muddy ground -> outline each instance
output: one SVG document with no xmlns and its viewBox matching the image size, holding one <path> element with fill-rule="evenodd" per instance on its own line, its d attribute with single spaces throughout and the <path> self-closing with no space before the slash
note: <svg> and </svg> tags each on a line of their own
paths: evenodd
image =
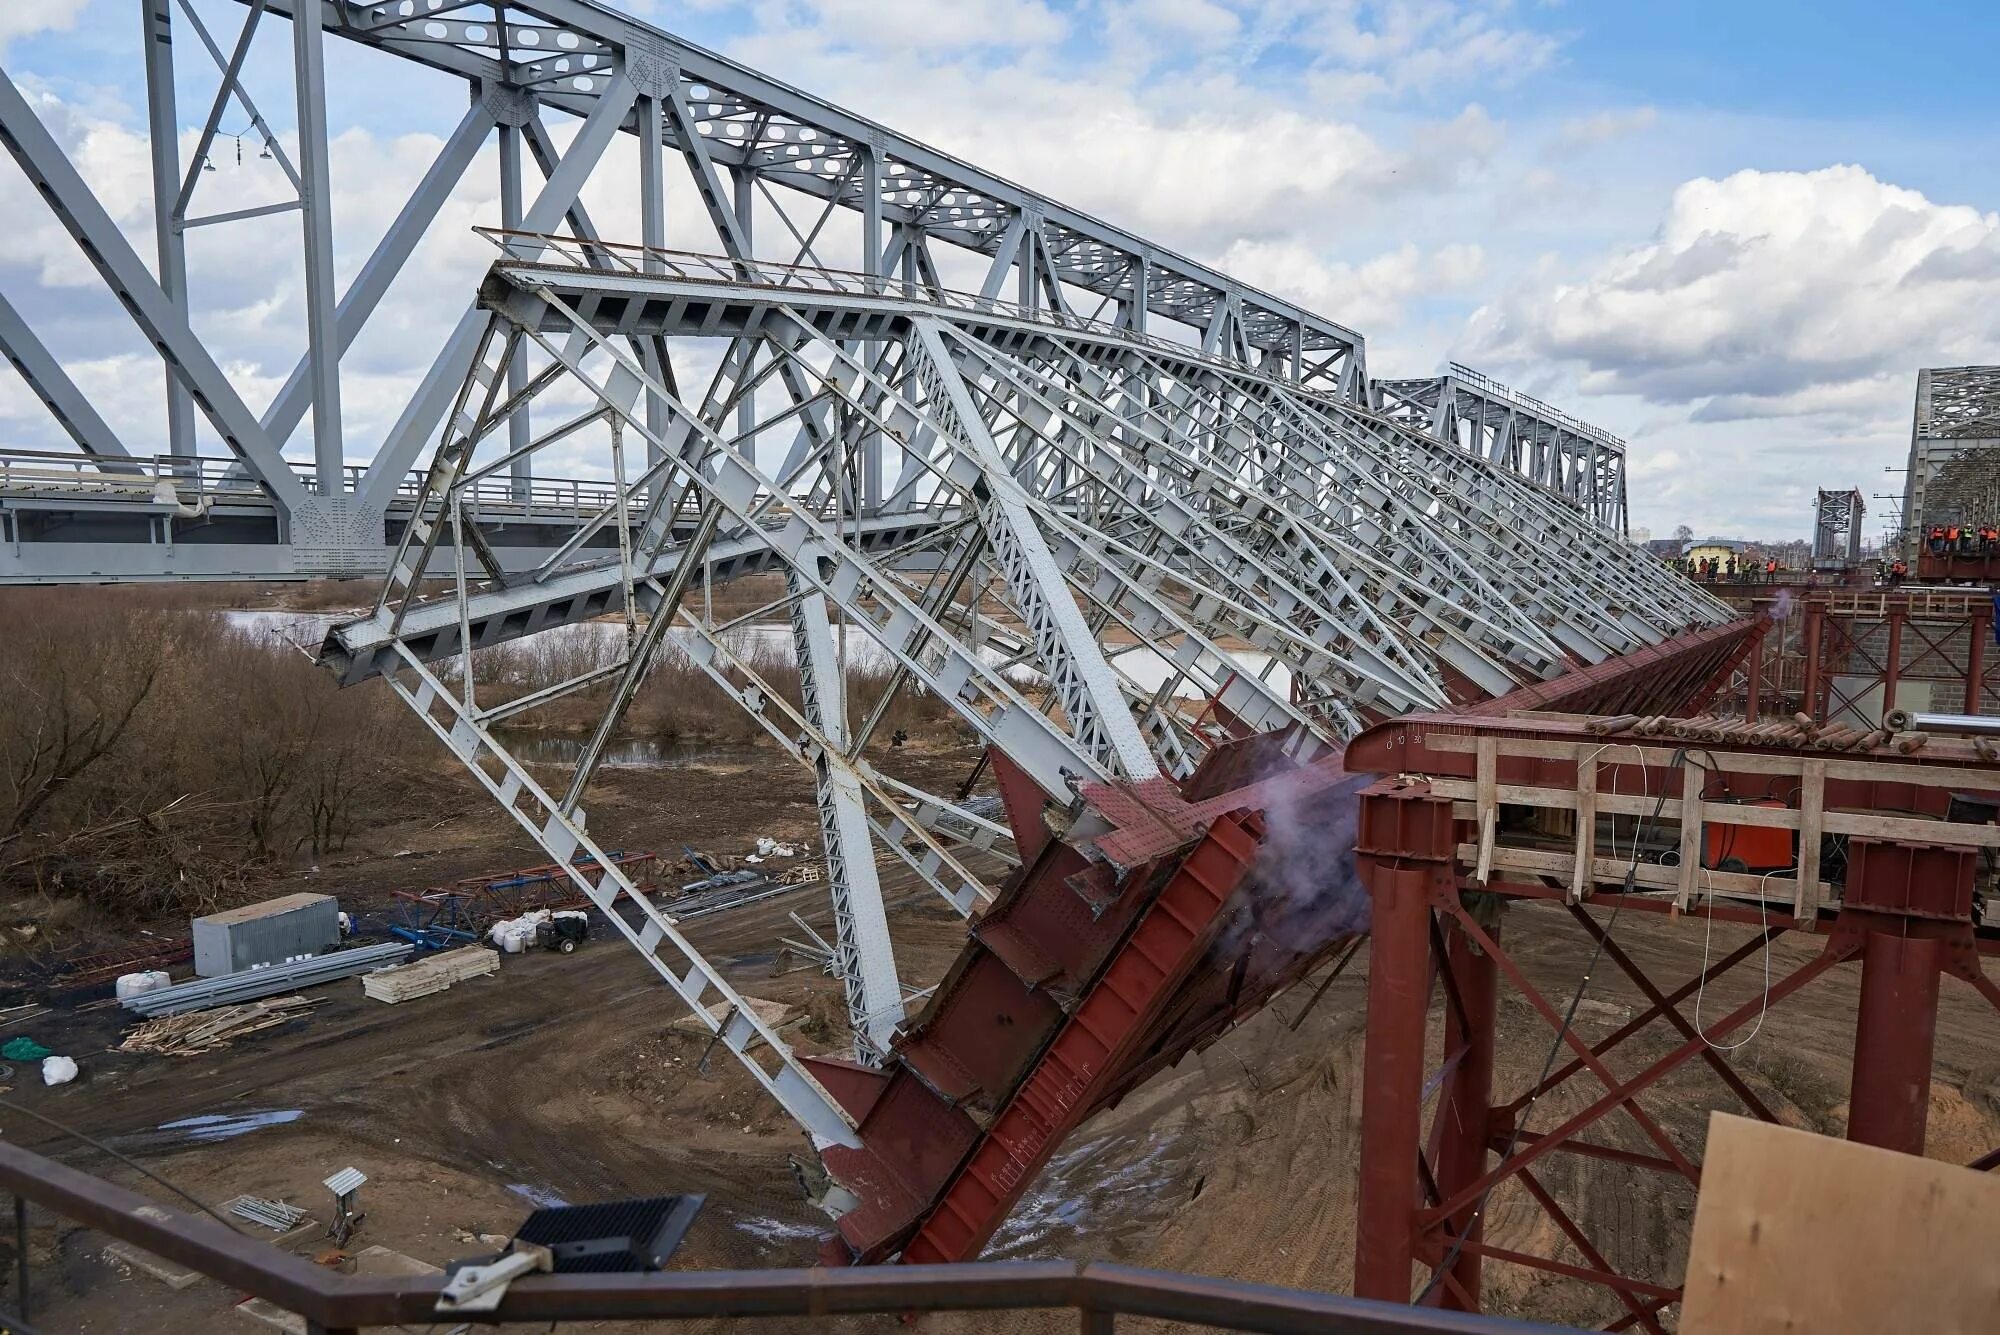
<svg viewBox="0 0 2000 1335">
<path fill-rule="evenodd" d="M 479 1234 L 506 1234 L 536 1203 L 700 1190 L 709 1200 L 676 1264 L 696 1269 L 810 1264 L 826 1222 L 799 1199 L 786 1158 L 809 1152 L 804 1139 L 724 1053 L 702 1066 L 706 1040 L 674 1024 L 682 1016 L 640 958 L 602 928 L 578 954 L 504 956 L 500 973 L 395 1008 L 364 999 L 355 980 L 325 986 L 311 1015 L 206 1056 L 184 1059 L 114 1053 L 124 1012 L 69 1006 L 13 1028 L 81 1061 L 77 1083 L 48 1090 L 23 1066 L 6 1098 L 105 1140 L 205 1203 L 247 1193 L 299 1202 L 326 1219 L 325 1175 L 350 1164 L 367 1172 L 366 1221 L 350 1250 L 375 1244 L 435 1264 L 482 1251 Z M 1085 1126 L 1035 1183 L 989 1256 L 1097 1258 L 1316 1289 L 1350 1286 L 1366 949 L 1303 1019 L 1304 988 Z M 677 854 L 681 844 L 740 854 L 760 835 L 811 840 L 816 828 L 809 776 L 773 750 L 720 751 L 674 768 L 609 770 L 592 805 L 592 828 L 607 844 Z M 45 1330 L 257 1331 L 234 1292 L 207 1280 L 179 1292 L 103 1259 L 104 1238 L 37 1213 L 30 1246 L 38 1327 Z M 389 893 L 539 859 L 495 811 L 475 808 L 369 832 L 342 857 L 271 888 L 327 890 L 362 913 L 386 903 Z M 1776 1011 L 1728 1060 L 1788 1121 L 1837 1133 L 1842 1124 L 1857 966 L 1844 966 Z M 1619 1264 L 1670 1284 L 1680 1273 L 1693 1192 L 1638 1169 L 1558 1155 L 1541 1178 Z M 809 887 L 692 924 L 692 936 L 744 992 L 798 1008 L 787 1035 L 805 1050 L 837 1049 L 838 987 L 815 969 L 777 970 L 792 909 L 832 935 L 823 894 Z M 1990 1010 L 1969 990 L 1946 984 L 1931 1124 L 1933 1155 L 1965 1162 L 2000 1139 L 2000 1071 Z M 1678 981 L 1745 938 L 1748 929 L 1681 922 L 1626 913 L 1616 938 L 1657 977 Z M 891 878 L 892 922 L 908 987 L 935 982 L 957 950 L 964 928 L 929 890 Z M 1538 987 L 1566 998 L 1589 957 L 1589 942 L 1558 909 L 1511 910 L 1505 936 Z M 1550 1320 L 1595 1324 L 1620 1310 L 1598 1290 L 1505 1266 L 1488 1266 L 1495 1307 Z M 1648 1105 L 1682 1146 L 1698 1155 L 1710 1106 L 1734 1107 L 1696 1063 L 1661 1085 Z M 1497 1089 L 1519 1089 L 1546 1061 L 1551 1031 L 1503 985 Z M 111 1160 L 5 1108 L 0 1134 L 171 1203 L 171 1196 Z M 1528 1199 L 1504 1190 L 1489 1203 L 1490 1242 L 1578 1259 Z M 1601 1037 L 1643 1003 L 1637 989 L 1603 965 L 1577 1020 L 1585 1038 Z M 947 789 L 968 771 L 968 752 L 914 747 L 892 754 L 891 773 Z M 1074 1317 L 930 1318 L 933 1331 L 1074 1329 Z M 1764 976 L 1755 959 L 1702 1000 L 1708 1020 L 1759 994 Z M 1586 1075 L 1538 1105 L 1532 1123 L 1550 1127 L 1599 1092 Z M 1622 1071 L 1674 1044 L 1663 1026 L 1622 1047 L 1610 1064 Z M 1650 1148 L 1630 1119 L 1609 1119 L 1593 1138 L 1631 1149 Z M 1772 951 L 1773 977 L 1803 960 L 1819 943 L 1798 940 Z M 896 1329 L 885 1319 L 837 1323 L 844 1329 Z"/>
</svg>

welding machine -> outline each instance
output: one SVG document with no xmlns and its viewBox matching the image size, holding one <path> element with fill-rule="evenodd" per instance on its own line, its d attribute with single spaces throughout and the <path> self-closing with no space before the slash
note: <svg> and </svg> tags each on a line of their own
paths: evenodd
<svg viewBox="0 0 2000 1335">
<path fill-rule="evenodd" d="M 1715 870 L 1758 874 L 1789 869 L 1796 864 L 1793 830 L 1771 826 L 1727 823 L 1713 819 L 1705 825 L 1703 866 Z M 1723 799 L 1724 804 L 1784 810 L 1789 804 L 1776 798 L 1748 798 L 1744 799 Z"/>
</svg>

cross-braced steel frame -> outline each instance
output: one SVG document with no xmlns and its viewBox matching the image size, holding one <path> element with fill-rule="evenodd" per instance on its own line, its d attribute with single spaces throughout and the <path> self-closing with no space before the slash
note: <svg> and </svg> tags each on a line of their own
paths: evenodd
<svg viewBox="0 0 2000 1335">
<path fill-rule="evenodd" d="M 1488 869 L 1467 852 L 1486 840 L 1446 789 L 1480 773 L 1479 790 L 1571 808 L 1624 813 L 1637 870 L 1648 816 L 1686 829 L 1685 795 L 1713 788 L 1758 791 L 1776 770 L 1756 748 L 1719 745 L 1679 754 L 1590 735 L 1575 716 L 1438 716 L 1387 723 L 1348 748 L 1350 769 L 1397 773 L 1363 792 L 1356 860 L 1371 897 L 1369 1016 L 1364 1069 L 1355 1291 L 1360 1296 L 1482 1311 L 1488 1267 L 1499 1263 L 1593 1286 L 1604 1294 L 1604 1329 L 1664 1332 L 1681 1291 L 1675 1247 L 1634 1247 L 1617 1226 L 1631 1218 L 1578 1187 L 1578 1174 L 1658 1205 L 1659 1220 L 1688 1216 L 1702 1175 L 1698 1147 L 1667 1125 L 1669 1100 L 1779 1122 L 1779 1114 L 1729 1058 L 1774 1012 L 1845 965 L 1859 964 L 1846 1132 L 1850 1139 L 1908 1153 L 1924 1152 L 1941 980 L 1950 976 L 2000 1010 L 2000 988 L 1982 968 L 2000 942 L 1977 928 L 1976 869 L 1990 826 L 1947 824 L 1951 791 L 2000 789 L 2000 773 L 1965 746 L 1931 770 L 1915 759 L 1844 765 L 1811 760 L 1804 807 L 1893 813 L 1916 808 L 1929 820 L 1848 815 L 1858 832 L 1843 839 L 1839 891 L 1799 904 L 1735 890 L 1704 893 L 1690 903 L 1624 878 L 1623 849 L 1579 878 Z M 1663 914 L 1709 933 L 1717 921 L 1757 930 L 1680 980 L 1662 979 L 1620 941 L 1619 924 Z M 1528 1047 L 1549 1052 L 1524 1082 L 1502 1090 L 1494 1061 L 1503 988 L 1536 1016 Z M 1578 983 L 1559 992 L 1537 983 L 1510 941 L 1559 931 L 1564 916 L 1577 931 Z M 1607 1032 L 1578 1013 L 1595 973 L 1616 971 L 1644 1002 Z M 1549 1247 L 1503 1246 L 1488 1234 L 1498 1203 L 1526 1201 L 1552 1228 Z M 1700 1011 L 1701 996 L 1754 960 L 1765 964 L 1765 984 L 1737 1006 Z M 1787 961 L 1772 958 L 1772 946 L 1803 937 L 1820 948 Z M 1514 759 L 1475 760 L 1495 743 L 1514 743 Z M 1577 847 L 1601 855 L 1601 836 L 1587 830 Z M 1687 765 L 1697 764 L 1705 787 L 1682 786 Z M 1969 1165 L 1985 1171 L 2000 1163 L 1999 1148 Z M 1442 1044 L 1430 1039 L 1434 1010 L 1442 1009 Z"/>
<path fill-rule="evenodd" d="M 1994 674 L 2000 671 L 2000 656 L 1990 653 L 1994 614 L 1992 599 L 1984 593 L 1920 589 L 1882 592 L 1815 591 L 1804 594 L 1799 645 L 1802 708 L 1818 720 L 1876 728 L 1895 710 L 1984 713 L 1995 695 Z"/>
<path fill-rule="evenodd" d="M 350 440 L 343 421 L 341 358 L 362 334 L 488 144 L 497 149 L 500 227 L 531 235 L 561 232 L 584 244 L 603 240 L 581 197 L 587 183 L 619 182 L 646 246 L 666 246 L 669 198 L 699 200 L 701 221 L 679 247 L 845 270 L 933 294 L 957 287 L 1055 317 L 1089 319 L 1140 336 L 1160 335 L 1273 380 L 1358 404 L 1370 400 L 1364 341 L 1354 330 L 590 0 L 241 0 L 221 7 L 192 0 L 141 0 L 155 226 L 152 265 L 127 241 L 15 84 L 0 72 L 0 139 L 163 361 L 165 449 L 118 439 L 18 310 L 0 297 L 0 347 L 87 458 L 107 474 L 146 473 L 146 488 L 68 490 L 41 476 L 29 509 L 86 515 L 108 535 L 114 516 L 137 516 L 117 540 L 36 544 L 36 521 L 0 516 L 20 554 L 0 547 L 0 580 L 383 572 L 408 520 L 404 480 L 433 441 L 481 348 L 486 313 L 470 307 L 457 319 L 400 416 L 379 441 Z M 466 111 L 345 290 L 336 284 L 325 90 L 330 38 L 379 54 L 385 91 L 411 67 L 463 80 Z M 191 235 L 296 213 L 305 285 L 303 354 L 269 404 L 254 410 L 196 331 L 186 256 Z M 1519 425 L 1500 452 L 1517 471 L 1617 527 L 1623 518 L 1622 456 L 1613 439 L 1515 395 Z M 533 406 L 523 401 L 507 422 L 512 464 L 487 485 L 517 505 L 516 527 L 491 545 L 499 563 L 517 571 L 568 545 L 573 521 L 536 506 Z M 209 181 L 226 125 L 242 123 L 283 175 L 291 197 L 265 207 L 230 208 Z M 296 154 L 286 148 L 244 72 L 254 42 L 278 28 L 291 46 Z M 194 515 L 185 481 L 201 452 L 230 457 L 250 494 Z M 181 160 L 175 63 L 213 69 L 215 81 L 191 158 Z M 895 508 L 882 448 L 869 437 L 856 463 L 855 510 Z M 670 349 L 657 340 L 632 345 L 650 384 L 678 389 Z M 521 342 L 503 372 L 516 399 L 547 358 Z M 644 417 L 656 435 L 673 417 L 665 396 L 648 389 Z M 309 423 L 311 466 L 294 467 L 283 451 L 304 444 Z M 1437 438 L 1496 458 L 1474 433 Z M 236 518 L 244 536 L 221 535 L 222 519 Z"/>
</svg>

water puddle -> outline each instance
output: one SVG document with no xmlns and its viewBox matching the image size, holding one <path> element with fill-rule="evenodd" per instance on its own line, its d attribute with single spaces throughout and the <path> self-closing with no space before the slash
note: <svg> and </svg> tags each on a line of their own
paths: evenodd
<svg viewBox="0 0 2000 1335">
<path fill-rule="evenodd" d="M 521 1183 L 508 1184 L 508 1190 L 522 1197 L 538 1208 L 557 1208 L 566 1207 L 569 1203 L 560 1195 L 549 1189 Z"/>
<path fill-rule="evenodd" d="M 803 1224 L 771 1217 L 741 1217 L 731 1223 L 732 1228 L 750 1235 L 767 1244 L 778 1245 L 803 1241 L 816 1241 L 828 1235 L 831 1224 Z"/>
<path fill-rule="evenodd" d="M 187 1145 L 214 1143 L 232 1139 L 259 1129 L 293 1123 L 303 1116 L 303 1110 L 251 1110 L 235 1113 L 201 1115 L 161 1124 L 152 1131 L 121 1138 L 123 1145 L 136 1148 L 169 1148 Z"/>
<path fill-rule="evenodd" d="M 613 768 L 654 768 L 677 769 L 753 757 L 758 753 L 739 746 L 720 746 L 689 742 L 668 743 L 640 738 L 613 741 L 606 749 L 600 765 Z M 504 739 L 508 750 L 523 764 L 574 766 L 588 741 L 584 737 L 532 734 L 523 735 L 508 734 Z"/>
</svg>

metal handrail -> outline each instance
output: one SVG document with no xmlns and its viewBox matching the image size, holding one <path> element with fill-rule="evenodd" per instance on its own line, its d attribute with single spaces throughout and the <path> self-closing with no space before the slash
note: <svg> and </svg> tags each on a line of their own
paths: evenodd
<svg viewBox="0 0 2000 1335">
<path fill-rule="evenodd" d="M 158 455 L 111 459 L 70 452 L 0 449 L 0 489 L 142 493 L 150 495 L 160 481 L 171 483 L 178 494 L 196 499 L 264 496 L 264 487 L 235 460 L 211 456 Z M 611 503 L 618 490 L 611 480 L 537 477 L 519 481 L 503 475 L 480 480 L 464 490 L 467 501 L 478 507 L 593 513 Z M 399 481 L 395 497 L 406 502 L 418 498 L 425 472 L 411 468 Z M 312 463 L 287 460 L 295 476 L 310 487 L 317 481 Z M 344 465 L 349 491 L 357 490 L 367 470 L 362 465 Z"/>
<path fill-rule="evenodd" d="M 617 271 L 640 277 L 675 278 L 692 282 L 746 284 L 783 290 L 923 301 L 935 306 L 1042 324 L 1119 340 L 1276 383 L 1331 402 L 1358 407 L 1332 391 L 1309 386 L 1280 375 L 1265 366 L 1235 360 L 1189 344 L 1069 312 L 959 290 L 911 283 L 897 276 L 750 258 L 741 259 L 627 243 L 580 241 L 558 235 L 481 226 L 472 230 L 516 263 L 553 267 L 549 252 L 578 269 L 603 271 L 606 261 Z M 1325 350 L 1331 343 L 1301 351 Z"/>
<path fill-rule="evenodd" d="M 1475 385 L 1490 396 L 1503 398 L 1528 409 L 1537 415 L 1587 436 L 1615 445 L 1623 451 L 1628 443 L 1613 433 L 1577 418 L 1563 410 L 1505 384 L 1460 363 L 1453 362 L 1448 365 L 1451 376 Z"/>
<path fill-rule="evenodd" d="M 942 1311 L 1071 1310 L 1087 1335 L 1111 1332 L 1117 1315 L 1143 1316 L 1234 1330 L 1292 1335 L 1560 1335 L 1566 1328 L 1102 1263 L 1017 1261 L 943 1265 L 533 1276 L 514 1282 L 491 1318 L 495 1323 L 594 1320 L 730 1318 Z M 303 1316 L 313 1331 L 340 1332 L 368 1326 L 434 1323 L 441 1282 L 434 1277 L 338 1275 L 207 1218 L 181 1213 L 90 1174 L 0 1140 L 0 1187 L 77 1222 Z"/>
</svg>

